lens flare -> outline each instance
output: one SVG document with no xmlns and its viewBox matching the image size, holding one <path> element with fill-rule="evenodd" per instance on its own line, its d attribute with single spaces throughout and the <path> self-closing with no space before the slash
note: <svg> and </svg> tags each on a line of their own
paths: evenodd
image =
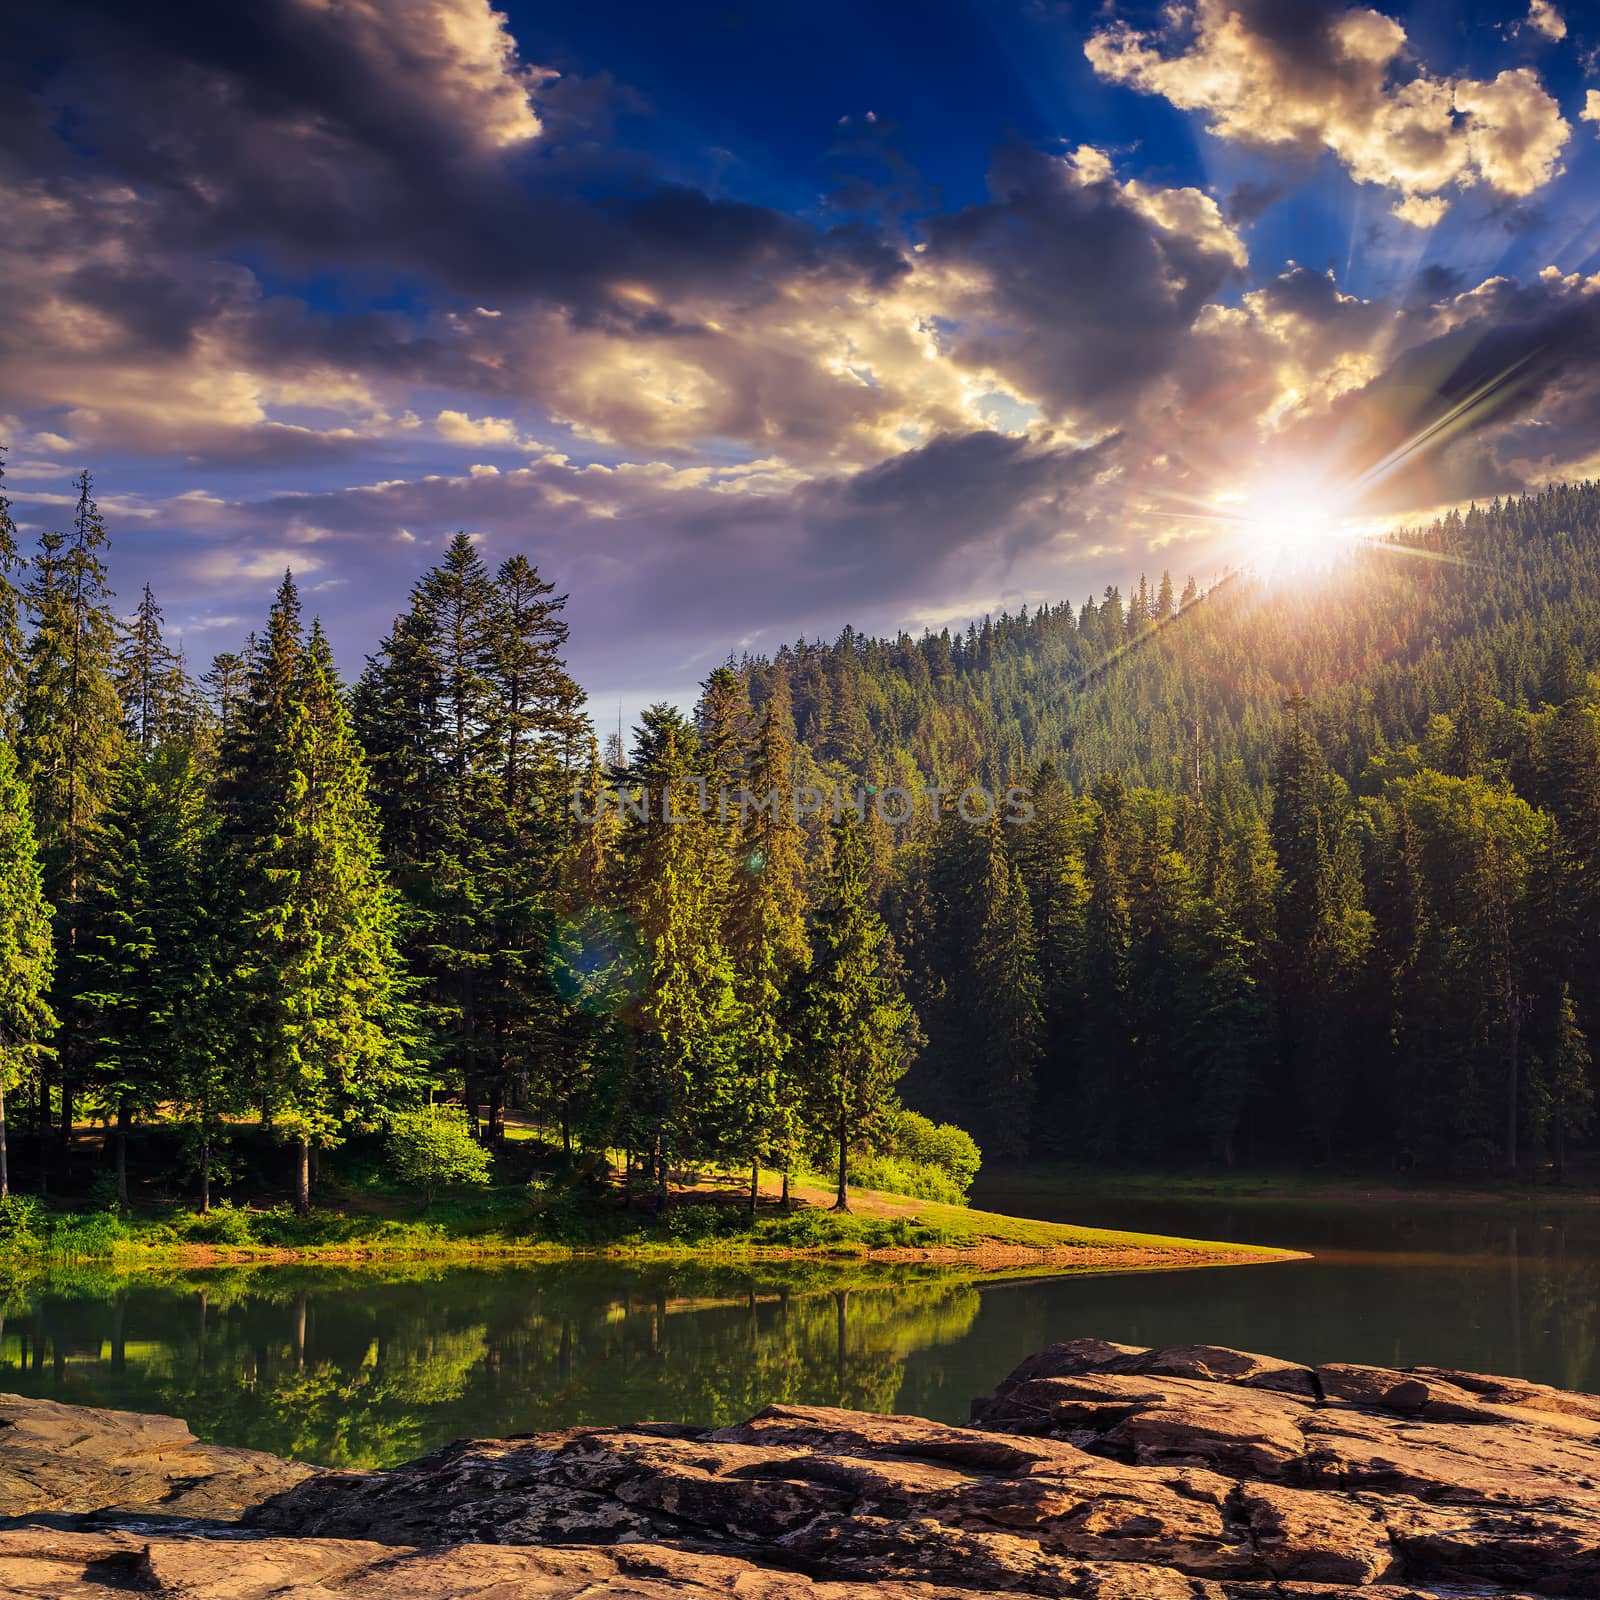
<svg viewBox="0 0 1600 1600">
<path fill-rule="evenodd" d="M 1243 490 L 1232 510 L 1240 530 L 1247 561 L 1270 570 L 1326 566 L 1353 535 L 1348 526 L 1347 509 L 1339 492 L 1312 472 L 1289 470 L 1268 476 Z"/>
</svg>

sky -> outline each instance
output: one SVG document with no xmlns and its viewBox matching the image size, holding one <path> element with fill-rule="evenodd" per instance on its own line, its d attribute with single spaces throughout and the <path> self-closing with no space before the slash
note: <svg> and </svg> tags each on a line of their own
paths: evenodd
<svg viewBox="0 0 1600 1600">
<path fill-rule="evenodd" d="M 727 655 L 856 628 L 915 632 L 1159 575 L 1209 577 L 1250 556 L 1594 473 L 1600 441 L 1600 5 L 1564 0 L 1367 7 L 1311 0 L 1202 0 L 1164 5 L 1013 0 L 540 5 L 482 0 L 23 1 L 0 62 L 0 444 L 23 539 L 68 520 L 73 473 L 89 467 L 112 537 L 111 575 L 128 609 L 148 580 L 193 665 L 241 644 L 289 566 L 353 676 L 451 533 L 465 528 L 491 563 L 523 550 L 570 600 L 571 660 L 599 719 L 658 697 L 682 698 Z"/>
</svg>

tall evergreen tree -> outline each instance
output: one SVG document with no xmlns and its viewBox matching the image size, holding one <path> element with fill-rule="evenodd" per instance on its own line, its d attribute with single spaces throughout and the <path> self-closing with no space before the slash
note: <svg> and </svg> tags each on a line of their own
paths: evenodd
<svg viewBox="0 0 1600 1600">
<path fill-rule="evenodd" d="M 0 742 L 15 740 L 26 671 L 22 597 L 18 582 L 25 563 L 20 553 L 10 502 L 4 491 L 4 448 L 0 446 Z"/>
<path fill-rule="evenodd" d="M 117 628 L 104 560 L 107 538 L 87 471 L 77 478 L 78 495 L 71 535 L 44 534 L 26 593 L 32 624 L 18 740 L 19 763 L 32 797 L 48 895 L 56 908 L 56 940 L 63 959 L 57 970 L 58 982 L 66 978 L 76 941 L 83 861 L 90 833 L 110 794 L 124 743 L 121 706 L 114 679 Z M 59 1043 L 63 1141 L 70 1138 L 75 1088 L 85 1068 L 82 1018 L 75 1012 L 69 992 L 62 991 L 54 1004 L 63 1028 Z"/>
<path fill-rule="evenodd" d="M 125 630 L 117 658 L 116 681 L 122 705 L 127 736 L 140 751 L 147 754 L 158 746 L 183 734 L 192 726 L 195 711 L 193 690 L 178 653 L 166 645 L 162 627 L 163 615 L 149 584 L 145 585 L 135 615 Z"/>
<path fill-rule="evenodd" d="M 641 940 L 631 1019 L 638 1032 L 634 1094 L 637 1116 L 650 1146 L 659 1208 L 667 1206 L 672 1159 L 696 1152 L 720 1153 L 727 1148 L 736 1106 L 734 1071 L 740 1052 L 742 1011 L 736 994 L 734 969 L 723 938 L 722 913 L 726 904 L 728 861 L 711 813 L 701 807 L 698 781 L 705 776 L 694 730 L 676 709 L 661 703 L 643 713 L 627 778 L 641 809 L 622 840 L 627 902 Z"/>
<path fill-rule="evenodd" d="M 804 1083 L 809 1109 L 819 1133 L 828 1139 L 837 1162 L 835 1211 L 848 1211 L 848 1159 L 851 1142 L 866 1134 L 895 1103 L 895 1086 L 907 1069 L 916 1034 L 916 1020 L 901 988 L 898 967 L 884 922 L 868 901 L 868 859 L 861 824 L 847 811 L 834 826 L 832 860 L 812 929 L 813 960 L 804 985 L 802 1039 Z"/>
<path fill-rule="evenodd" d="M 0 1202 L 9 1195 L 5 1096 L 42 1064 L 56 1020 L 49 1003 L 54 963 L 54 948 L 27 796 L 18 774 L 14 753 L 9 745 L 0 741 Z"/>
<path fill-rule="evenodd" d="M 793 755 L 785 727 L 782 694 L 769 699 L 749 753 L 748 770 L 738 799 L 737 836 L 726 923 L 738 994 L 749 1020 L 745 1041 L 743 1121 L 751 1159 L 750 1211 L 757 1207 L 761 1160 L 777 1161 L 784 1174 L 785 1196 L 798 1138 L 801 1109 L 792 1015 L 795 981 L 809 963 L 802 831 L 794 814 Z M 723 758 L 728 781 L 744 763 Z M 707 719 L 715 731 L 722 719 Z"/>
<path fill-rule="evenodd" d="M 1014 1159 L 1026 1153 L 1035 1099 L 1034 1073 L 1041 1051 L 1042 1019 L 1041 994 L 1030 902 L 1018 867 L 1009 860 L 997 815 L 988 829 L 985 875 L 979 898 L 979 919 L 973 948 L 970 991 L 976 1049 L 968 1064 L 975 1086 L 974 1131 L 983 1150 Z"/>
<path fill-rule="evenodd" d="M 351 1123 L 372 1125 L 385 1101 L 404 1100 L 414 1083 L 403 969 L 397 945 L 398 905 L 382 869 L 376 817 L 366 796 L 367 774 L 322 633 L 313 627 L 289 703 L 283 758 L 289 781 L 264 857 L 257 865 L 270 890 L 245 925 L 245 979 L 260 988 L 256 1037 L 264 1109 L 297 1148 L 296 1204 L 304 1212 L 310 1205 L 310 1150 L 336 1144 Z"/>
<path fill-rule="evenodd" d="M 147 754 L 131 747 L 120 765 L 114 790 L 89 840 L 85 858 L 80 927 L 69 976 L 76 1008 L 83 1017 L 93 1085 L 115 1118 L 115 1170 L 120 1204 L 128 1205 L 127 1136 L 134 1121 L 178 1094 L 179 1063 L 187 1045 L 178 1028 L 202 958 L 201 909 L 197 902 L 204 793 L 189 750 L 169 742 Z"/>
</svg>

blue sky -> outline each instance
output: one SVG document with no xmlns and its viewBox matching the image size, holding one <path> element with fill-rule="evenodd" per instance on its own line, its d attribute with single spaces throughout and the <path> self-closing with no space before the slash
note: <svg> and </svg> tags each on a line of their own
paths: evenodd
<svg viewBox="0 0 1600 1600">
<path fill-rule="evenodd" d="M 195 660 L 238 644 L 291 564 L 353 673 L 450 532 L 464 526 L 493 560 L 522 548 L 572 597 L 573 660 L 598 709 L 684 693 L 728 652 L 856 626 L 916 630 L 1172 569 L 1204 579 L 1230 561 L 1592 471 L 1600 354 L 1600 139 L 1600 14 L 1573 3 L 1382 6 L 1206 0 L 1178 6 L 1050 4 L 547 6 L 479 0 L 268 0 L 225 16 L 206 4 L 28 3 L 3 72 L 6 316 L 0 332 L 0 427 L 16 515 L 28 536 L 60 519 L 72 471 L 91 468 L 114 536 L 113 575 L 127 597 L 148 577 Z M 1449 415 L 1428 448 L 1390 456 Z"/>
</svg>

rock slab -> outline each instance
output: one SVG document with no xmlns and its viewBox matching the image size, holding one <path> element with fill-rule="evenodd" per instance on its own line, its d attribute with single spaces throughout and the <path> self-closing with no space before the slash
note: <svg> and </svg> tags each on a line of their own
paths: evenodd
<svg viewBox="0 0 1600 1600">
<path fill-rule="evenodd" d="M 972 1427 L 816 1407 L 774 1406 L 739 1426 L 717 1429 L 645 1424 L 456 1443 L 388 1472 L 327 1472 L 198 1443 L 179 1422 L 0 1397 L 0 1538 L 0 1594 L 55 1600 L 107 1600 L 115 1589 L 193 1600 L 572 1600 L 580 1596 L 762 1600 L 960 1600 L 995 1595 L 1122 1600 L 1288 1600 L 1292 1597 L 1600 1597 L 1600 1399 L 1473 1373 L 1293 1363 L 1207 1345 L 1148 1349 L 1078 1339 L 1041 1350 L 974 1407 Z"/>
</svg>

